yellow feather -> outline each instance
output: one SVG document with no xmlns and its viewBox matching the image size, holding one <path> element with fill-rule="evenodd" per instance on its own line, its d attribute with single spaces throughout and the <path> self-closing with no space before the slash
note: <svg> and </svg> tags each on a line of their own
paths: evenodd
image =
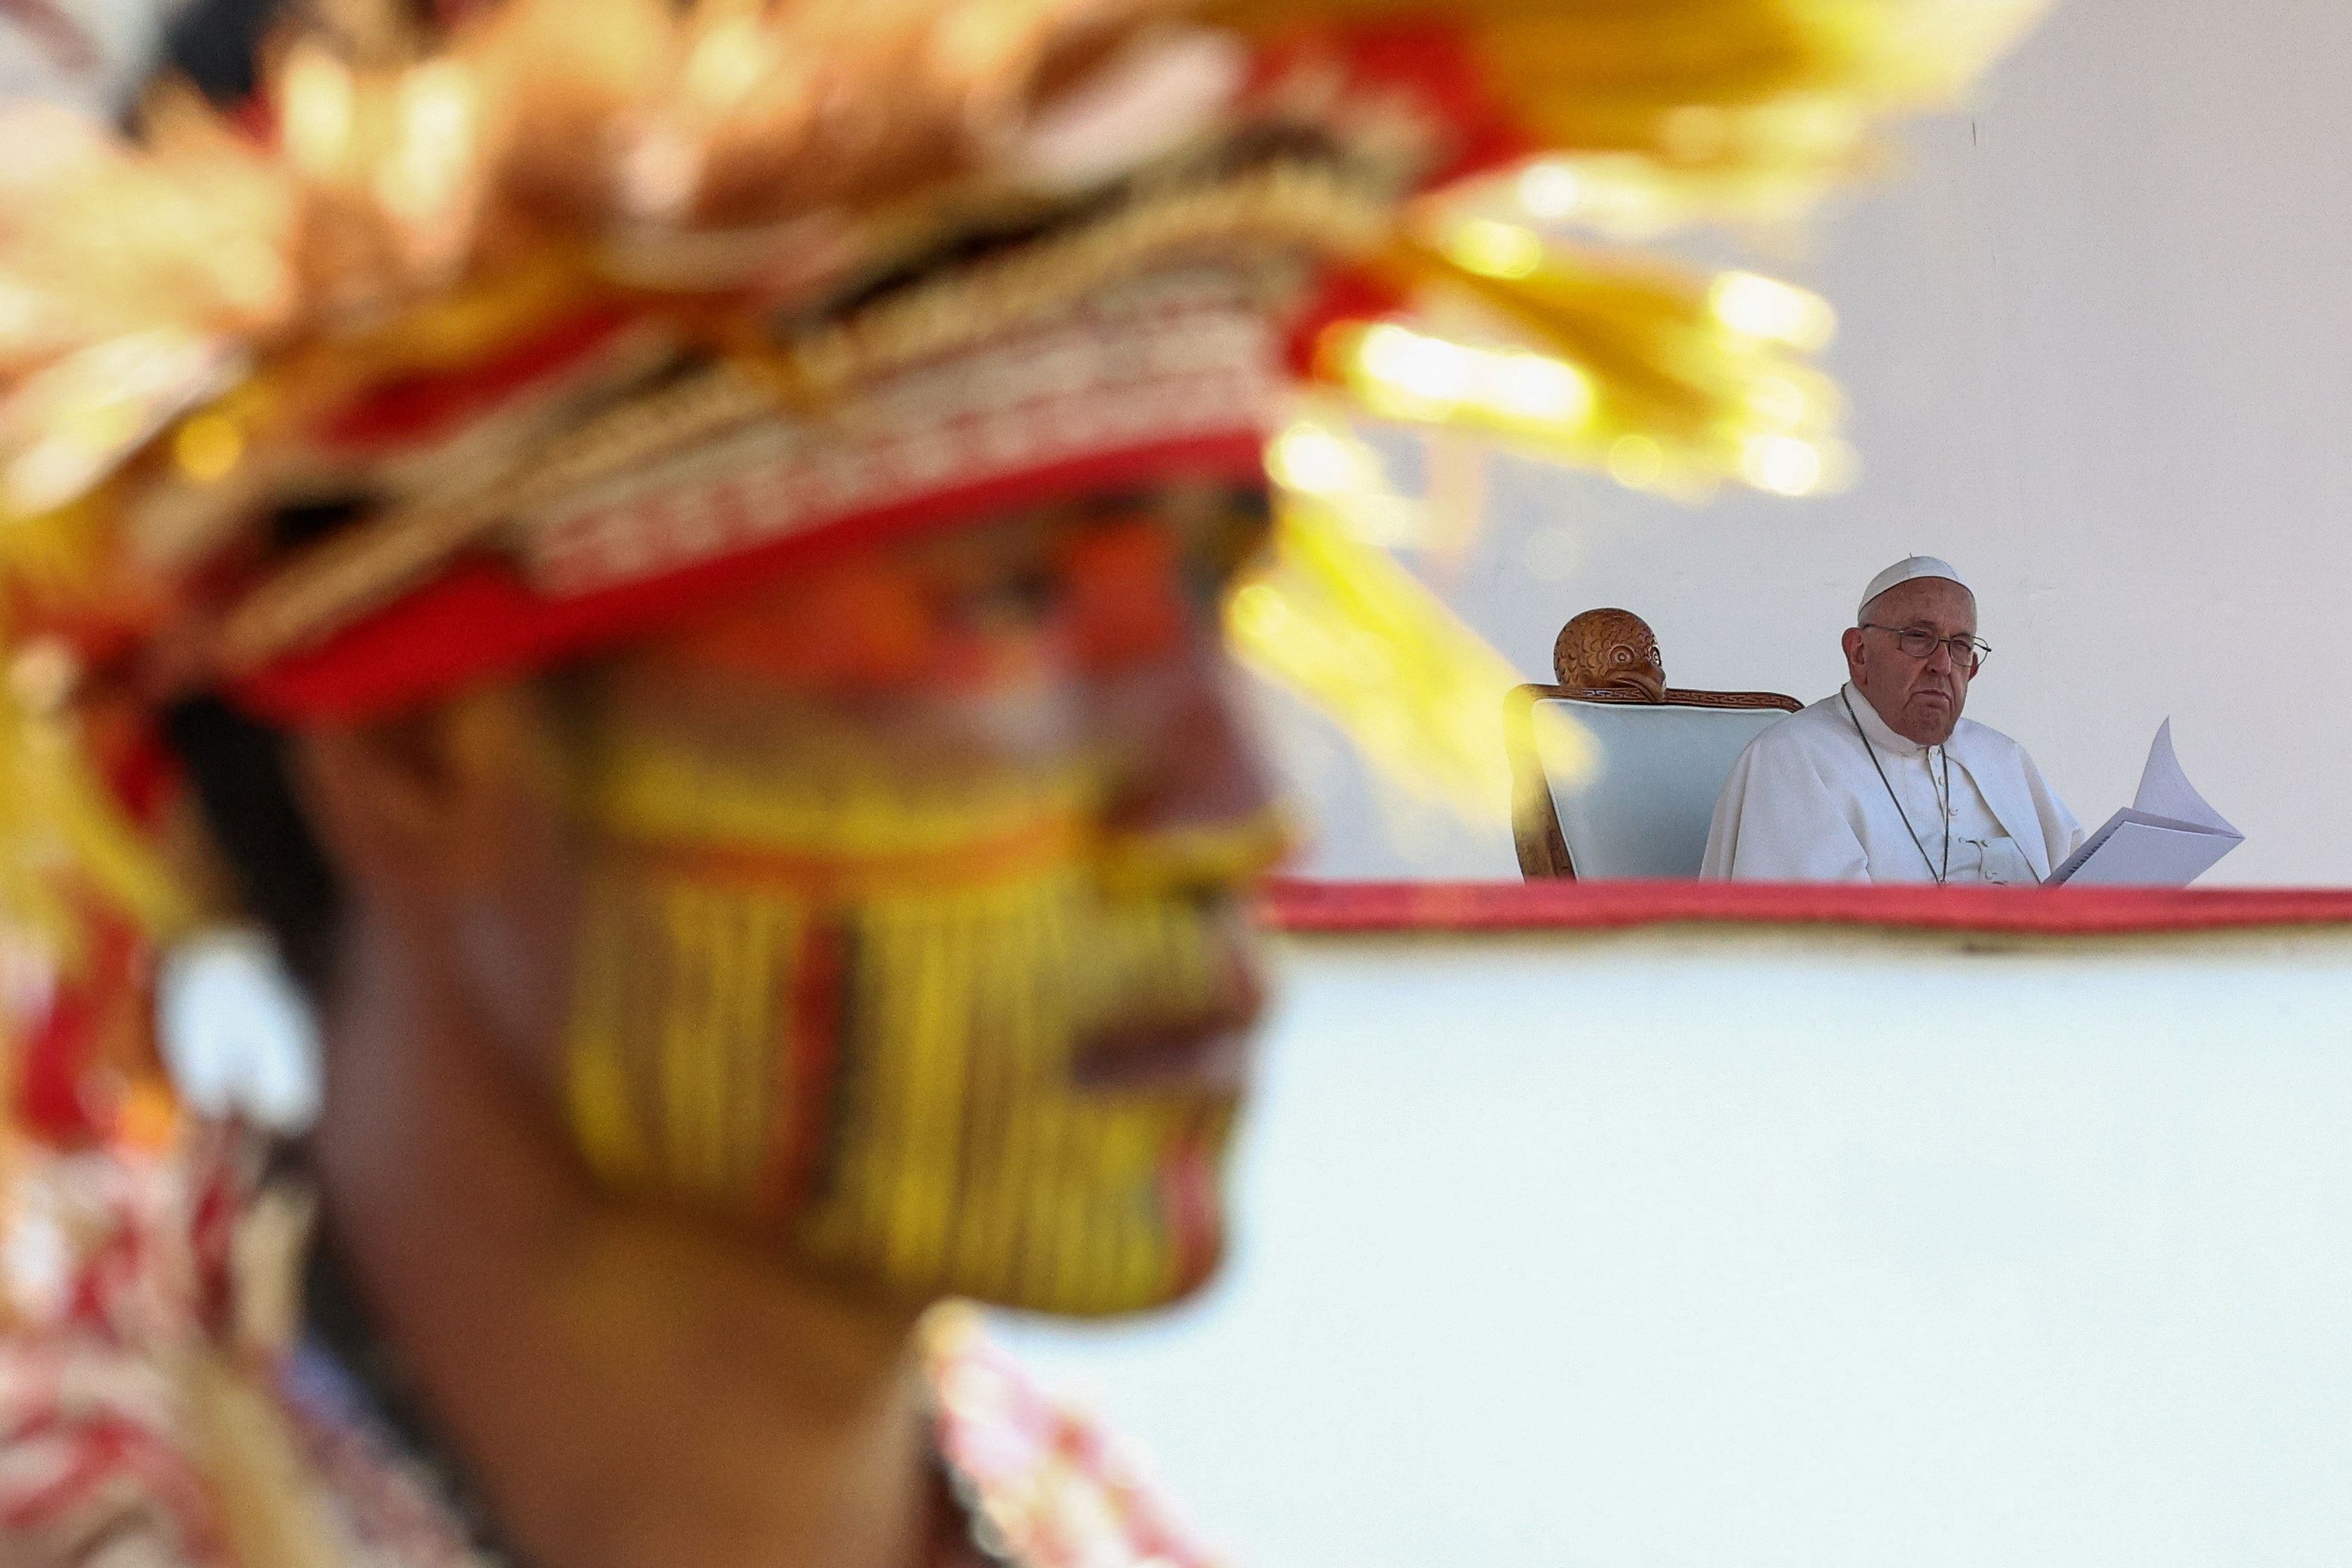
<svg viewBox="0 0 2352 1568">
<path fill-rule="evenodd" d="M 1461 28 L 1486 73 L 1535 137 L 1558 152 L 1633 151 L 1688 168 L 1806 171 L 1820 184 L 1843 176 L 1876 120 L 1944 104 L 2038 17 L 2047 0 L 1468 0 L 1437 8 L 1406 0 L 1221 0 L 1206 8 L 1209 18 L 1262 35 L 1279 36 L 1310 25 L 1436 16 Z"/>
<path fill-rule="evenodd" d="M 1402 239 L 1374 265 L 1415 300 L 1421 313 L 1412 327 L 1343 325 L 1320 343 L 1321 369 L 1383 418 L 1474 428 L 1549 460 L 1611 468 L 1626 481 L 1677 493 L 1698 493 L 1725 477 L 1792 493 L 1828 487 L 1846 463 L 1833 436 L 1843 408 L 1835 386 L 1801 356 L 1825 341 L 1833 321 L 1826 303 L 1802 290 L 1748 273 L 1706 274 L 1642 257 L 1549 244 L 1524 231 L 1478 219 L 1443 240 Z M 1758 470 L 1760 443 L 1804 443 L 1822 464 L 1811 483 L 1794 484 Z M 1629 439 L 1649 455 L 1638 469 L 1624 460 Z M 1517 248 L 1486 232 L 1499 229 L 1525 243 Z"/>
<path fill-rule="evenodd" d="M 1342 729 L 1383 775 L 1418 798 L 1446 806 L 1471 821 L 1500 820 L 1509 799 L 1500 697 L 1518 679 L 1507 663 L 1384 550 L 1353 538 L 1342 517 L 1323 500 L 1293 494 L 1283 500 L 1273 553 L 1265 570 L 1235 594 L 1226 620 L 1234 643 L 1253 668 L 1313 703 Z"/>
</svg>

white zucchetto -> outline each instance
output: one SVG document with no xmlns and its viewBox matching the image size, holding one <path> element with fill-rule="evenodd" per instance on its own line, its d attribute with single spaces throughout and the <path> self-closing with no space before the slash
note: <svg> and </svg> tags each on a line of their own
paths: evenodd
<svg viewBox="0 0 2352 1568">
<path fill-rule="evenodd" d="M 1886 591 L 1901 584 L 1919 578 L 1938 578 L 1950 581 L 1973 593 L 1965 580 L 1948 563 L 1935 557 L 1915 555 L 1899 562 L 1878 574 L 1868 584 L 1857 607 L 1856 618 L 1857 624 L 1864 617 L 1869 604 Z"/>
</svg>

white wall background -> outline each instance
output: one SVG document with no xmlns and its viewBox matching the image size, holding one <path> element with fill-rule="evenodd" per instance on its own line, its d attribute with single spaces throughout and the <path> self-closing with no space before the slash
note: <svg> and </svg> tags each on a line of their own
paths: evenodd
<svg viewBox="0 0 2352 1568">
<path fill-rule="evenodd" d="M 2352 731 L 2344 688 L 2352 676 L 2352 535 L 2345 525 L 2352 487 L 2352 9 L 2341 0 L 2063 0 L 1965 113 L 1911 127 L 1907 169 L 1830 213 L 1804 255 L 1749 254 L 1834 300 L 1843 330 L 1827 362 L 1852 395 L 1865 477 L 1850 494 L 1805 503 L 1733 494 L 1702 511 L 1517 463 L 1498 465 L 1490 525 L 1453 599 L 1528 679 L 1549 679 L 1550 640 L 1571 613 L 1621 604 L 1652 621 L 1676 685 L 1780 689 L 1811 700 L 1842 679 L 1836 639 L 1863 581 L 1912 551 L 1948 555 L 1974 579 L 1993 656 L 1969 711 L 2023 741 L 2088 824 L 2127 802 L 2157 721 L 2169 713 L 2189 775 L 2250 837 L 2210 881 L 2352 882 Z M 1326 826 L 1308 869 L 1331 874 L 1514 875 L 1507 837 L 1423 829 L 1399 845 L 1372 831 L 1366 783 L 1324 738 L 1308 733 L 1289 745 Z"/>
</svg>

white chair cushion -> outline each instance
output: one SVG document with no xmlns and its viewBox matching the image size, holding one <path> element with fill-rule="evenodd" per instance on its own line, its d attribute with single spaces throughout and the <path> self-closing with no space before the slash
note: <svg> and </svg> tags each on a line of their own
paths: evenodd
<svg viewBox="0 0 2352 1568">
<path fill-rule="evenodd" d="M 1582 763 L 1547 780 L 1577 878 L 1691 878 L 1698 873 L 1717 799 L 1738 755 L 1755 736 L 1789 715 L 1777 709 L 1703 708 L 1668 704 L 1613 704 L 1550 698 L 1536 704 L 1580 737 Z"/>
</svg>

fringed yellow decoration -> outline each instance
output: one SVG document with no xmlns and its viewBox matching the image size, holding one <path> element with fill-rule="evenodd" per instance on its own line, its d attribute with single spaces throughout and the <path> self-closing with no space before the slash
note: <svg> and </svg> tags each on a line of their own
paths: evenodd
<svg viewBox="0 0 2352 1568">
<path fill-rule="evenodd" d="M 1855 463 L 1835 433 L 1843 403 L 1834 384 L 1801 357 L 1827 345 L 1835 316 L 1819 296 L 1752 272 L 1706 275 L 1652 260 L 1572 248 L 1495 219 L 1432 217 L 1427 237 L 1400 242 L 1375 265 L 1418 306 L 1412 320 L 1331 328 L 1319 348 L 1320 366 L 1369 414 L 1392 421 L 1480 432 L 1538 458 L 1597 468 L 1626 485 L 1696 501 L 1727 479 L 1787 497 L 1816 493 L 1846 483 Z M 1393 490 L 1376 455 L 1334 410 L 1309 407 L 1271 444 L 1268 472 L 1288 492 L 1273 572 L 1241 592 L 1231 625 L 1253 665 L 1323 709 L 1387 779 L 1475 824 L 1496 821 L 1507 805 L 1497 693 L 1517 680 L 1508 664 L 1381 548 L 1427 543 L 1423 510 Z M 1557 774 L 1574 770 L 1582 738 L 1565 731 L 1539 737 Z"/>
<path fill-rule="evenodd" d="M 72 603 L 104 577 L 104 532 L 95 507 L 76 504 L 30 518 L 13 518 L 0 507 L 0 941 L 13 940 L 73 963 L 89 904 L 122 910 L 151 929 L 168 929 L 184 920 L 187 903 L 147 836 L 123 816 L 101 783 L 84 742 L 85 717 L 75 701 L 81 672 L 76 653 L 59 639 L 25 633 L 34 612 L 46 603 Z M 0 1044 L 14 1021 L 0 997 Z"/>
<path fill-rule="evenodd" d="M 1234 646 L 1256 670 L 1319 707 L 1360 747 L 1370 764 L 1417 799 L 1444 805 L 1471 822 L 1500 820 L 1510 800 L 1500 697 L 1519 679 L 1509 665 L 1385 551 L 1355 536 L 1326 500 L 1294 492 L 1285 497 L 1269 562 L 1232 600 L 1227 623 Z M 1575 743 L 1569 740 L 1557 752 L 1564 765 L 1575 763 Z"/>
<path fill-rule="evenodd" d="M 1692 169 L 1664 163 L 1645 153 L 1549 154 L 1527 161 L 1504 174 L 1478 183 L 1474 198 L 1465 193 L 1464 205 L 1544 229 L 1570 228 L 1622 243 L 1643 243 L 1677 229 L 1709 222 L 1761 230 L 1802 220 L 1824 189 L 1819 172 L 1778 168 Z M 1866 174 L 1873 161 L 1866 159 L 1857 173 Z"/>
<path fill-rule="evenodd" d="M 40 644 L 15 655 L 0 693 L 0 932 L 72 961 L 84 912 L 78 900 L 127 910 L 152 929 L 169 929 L 183 921 L 187 904 L 145 836 L 115 808 L 79 741 L 74 716 L 58 711 L 49 694 L 62 673 L 55 668 L 56 650 Z"/>
<path fill-rule="evenodd" d="M 1664 167 L 1740 182 L 1797 183 L 1816 192 L 1857 172 L 1879 121 L 1903 113 L 1942 107 L 2046 8 L 2043 0 L 1468 0 L 1444 7 L 1446 19 L 1465 28 L 1481 69 L 1538 141 L 1560 153 L 1635 153 Z M 1207 14 L 1259 34 L 1279 36 L 1315 20 L 1373 21 L 1428 14 L 1410 0 L 1220 0 Z"/>
<path fill-rule="evenodd" d="M 1478 428 L 1542 458 L 1604 468 L 1626 485 L 1700 500 L 1723 477 L 1790 497 L 1837 487 L 1852 471 L 1852 455 L 1833 436 L 1843 405 L 1835 385 L 1800 357 L 1826 344 L 1835 327 L 1831 307 L 1811 293 L 1750 272 L 1708 276 L 1650 260 L 1570 248 L 1489 218 L 1448 223 L 1433 242 L 1400 245 L 1384 262 L 1388 271 L 1417 293 L 1426 321 L 1461 321 L 1465 331 L 1448 336 L 1395 322 L 1333 329 L 1321 347 L 1324 364 L 1370 411 L 1390 419 Z"/>
</svg>

